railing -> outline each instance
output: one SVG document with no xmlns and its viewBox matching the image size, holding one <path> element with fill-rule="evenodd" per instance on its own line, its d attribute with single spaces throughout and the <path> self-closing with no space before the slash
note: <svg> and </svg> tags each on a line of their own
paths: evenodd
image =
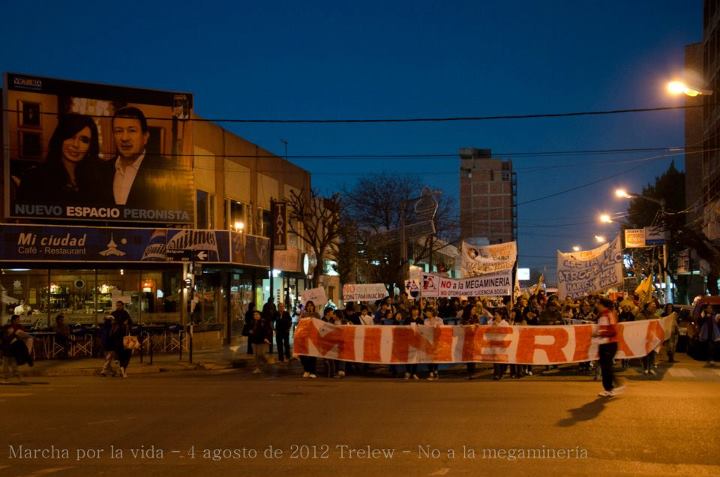
<svg viewBox="0 0 720 477">
<path fill-rule="evenodd" d="M 96 327 L 75 327 L 68 336 L 60 335 L 54 331 L 32 331 L 28 333 L 33 337 L 31 354 L 35 360 L 88 358 L 102 356 L 104 350 L 100 333 L 101 329 Z M 134 326 L 131 333 L 139 338 L 141 345 L 139 352 L 141 362 L 147 355 L 151 362 L 154 355 L 160 353 L 170 354 L 176 353 L 182 358 L 182 353 L 188 351 L 188 342 L 186 338 L 186 333 L 180 324 L 171 325 L 152 325 Z"/>
</svg>

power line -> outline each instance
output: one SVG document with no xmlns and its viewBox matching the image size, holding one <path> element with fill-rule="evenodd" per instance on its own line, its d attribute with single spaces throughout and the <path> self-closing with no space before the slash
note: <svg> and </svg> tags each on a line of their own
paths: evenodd
<svg viewBox="0 0 720 477">
<path fill-rule="evenodd" d="M 553 156 L 579 156 L 602 155 L 625 153 L 666 152 L 683 152 L 691 148 L 685 148 L 681 146 L 668 146 L 666 147 L 638 148 L 588 149 L 545 151 L 498 152 L 493 154 L 493 159 L 501 159 L 505 156 L 511 159 Z M 287 159 L 302 160 L 353 159 L 385 160 L 390 159 L 414 159 L 459 158 L 459 153 L 368 153 L 366 154 L 302 154 L 288 155 Z M 160 155 L 167 157 L 195 157 L 255 159 L 284 159 L 284 155 L 280 156 L 275 154 L 206 154 L 198 153 L 178 154 L 168 153 Z M 692 153 L 704 152 L 703 148 L 693 148 Z M 7 144 L 4 149 L 18 151 L 18 147 L 12 148 Z"/>
<path fill-rule="evenodd" d="M 272 119 L 250 118 L 201 118 L 197 117 L 185 119 L 180 119 L 173 117 L 145 117 L 149 120 L 175 120 L 181 122 L 196 122 L 274 124 L 356 124 L 405 123 L 467 122 L 507 120 L 540 119 L 611 115 L 684 110 L 704 107 L 701 105 L 683 105 L 679 106 L 667 106 L 647 108 L 630 108 L 603 110 L 579 111 L 555 113 L 540 113 L 470 116 L 424 117 L 358 118 L 282 118 Z M 61 114 L 56 112 L 44 112 L 40 114 L 55 115 Z M 89 115 L 87 116 L 108 118 L 110 116 Z M 19 112 L 18 110 L 3 109 L 7 112 Z"/>
</svg>

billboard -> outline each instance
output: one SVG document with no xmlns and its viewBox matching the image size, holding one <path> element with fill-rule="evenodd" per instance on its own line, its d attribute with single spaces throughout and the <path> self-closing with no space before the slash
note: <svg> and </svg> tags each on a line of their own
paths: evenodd
<svg viewBox="0 0 720 477">
<path fill-rule="evenodd" d="M 3 129 L 5 150 L 4 159 L 4 217 L 39 219 L 57 221 L 101 221 L 106 223 L 194 224 L 194 196 L 192 162 L 192 94 L 149 90 L 70 81 L 10 73 L 5 76 Z"/>
<path fill-rule="evenodd" d="M 96 227 L 45 225 L 0 224 L 0 262 L 40 263 L 59 262 L 106 263 L 191 261 L 225 264 L 229 263 L 262 267 L 269 267 L 269 238 L 218 230 L 190 229 Z"/>
</svg>

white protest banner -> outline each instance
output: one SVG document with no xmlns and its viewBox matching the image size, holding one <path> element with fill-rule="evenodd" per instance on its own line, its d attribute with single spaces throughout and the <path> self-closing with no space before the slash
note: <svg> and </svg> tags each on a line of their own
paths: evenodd
<svg viewBox="0 0 720 477">
<path fill-rule="evenodd" d="M 561 300 L 567 296 L 578 298 L 593 293 L 602 291 L 619 284 L 623 282 L 623 255 L 619 235 L 612 241 L 590 251 L 575 252 L 569 253 L 557 252 L 557 264 L 558 294 Z"/>
<path fill-rule="evenodd" d="M 301 297 L 301 302 L 304 306 L 308 301 L 312 301 L 315 305 L 317 310 L 321 310 L 325 305 L 328 301 L 324 288 L 318 287 L 319 288 L 308 289 L 302 292 Z"/>
<path fill-rule="evenodd" d="M 347 284 L 343 285 L 343 300 L 356 302 L 363 301 L 374 301 L 382 299 L 388 296 L 388 291 L 384 284 L 380 283 L 376 283 L 372 284 Z"/>
<path fill-rule="evenodd" d="M 451 297 L 504 296 L 513 294 L 512 274 L 512 270 L 503 271 L 469 278 L 457 279 L 447 278 L 429 274 L 424 274 L 422 295 L 426 297 Z"/>
<path fill-rule="evenodd" d="M 421 289 L 419 281 L 415 279 L 405 280 L 405 291 L 411 299 L 415 299 L 420 293 Z"/>
<path fill-rule="evenodd" d="M 315 319 L 300 319 L 294 337 L 294 354 L 355 362 L 385 364 L 420 363 L 455 363 L 470 362 L 509 363 L 535 365 L 551 365 L 598 360 L 598 344 L 593 335 L 597 330 L 597 325 L 525 326 L 442 326 L 435 327 L 407 325 L 403 326 L 368 326 L 334 325 Z M 617 330 L 618 346 L 617 359 L 641 358 L 658 347 L 671 335 L 674 318 L 672 314 L 667 318 L 620 323 Z"/>
<path fill-rule="evenodd" d="M 436 298 L 439 297 L 439 281 L 441 277 L 431 274 L 423 274 L 423 280 L 421 294 L 424 297 Z"/>
<path fill-rule="evenodd" d="M 466 242 L 462 242 L 461 253 L 461 268 L 462 276 L 467 277 L 472 277 L 501 271 L 510 270 L 514 267 L 517 256 L 517 246 L 515 241 L 499 244 L 484 246 L 475 246 L 471 245 Z"/>
</svg>

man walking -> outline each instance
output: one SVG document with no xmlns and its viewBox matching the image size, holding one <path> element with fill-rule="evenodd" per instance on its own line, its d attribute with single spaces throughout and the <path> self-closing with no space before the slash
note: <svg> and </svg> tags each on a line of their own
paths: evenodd
<svg viewBox="0 0 720 477">
<path fill-rule="evenodd" d="M 597 394 L 602 397 L 611 397 L 616 395 L 624 390 L 624 386 L 616 386 L 613 365 L 613 361 L 618 348 L 617 339 L 617 317 L 613 309 L 613 305 L 612 301 L 606 298 L 601 298 L 597 303 L 596 308 L 598 312 L 598 326 L 597 330 L 599 359 L 602 375 L 603 391 Z"/>
</svg>

